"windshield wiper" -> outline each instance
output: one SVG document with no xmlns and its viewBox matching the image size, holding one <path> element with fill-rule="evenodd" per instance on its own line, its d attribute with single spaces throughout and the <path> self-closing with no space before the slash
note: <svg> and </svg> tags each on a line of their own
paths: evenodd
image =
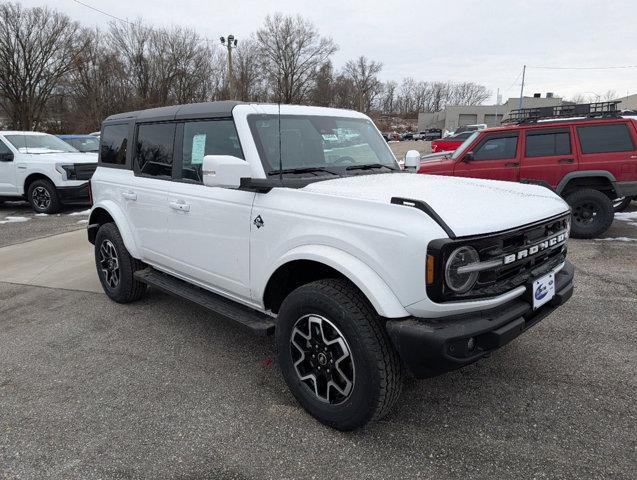
<svg viewBox="0 0 637 480">
<path fill-rule="evenodd" d="M 382 168 L 386 168 L 390 170 L 395 171 L 396 169 L 384 164 L 377 163 L 375 164 L 353 165 L 346 167 L 346 170 L 365 170 Z"/>
<path fill-rule="evenodd" d="M 339 174 L 323 167 L 301 167 L 299 168 L 292 168 L 280 170 L 273 170 L 268 172 L 269 176 L 281 174 L 296 173 L 302 174 L 303 173 L 312 173 L 325 172 L 333 175 L 337 175 Z"/>
</svg>

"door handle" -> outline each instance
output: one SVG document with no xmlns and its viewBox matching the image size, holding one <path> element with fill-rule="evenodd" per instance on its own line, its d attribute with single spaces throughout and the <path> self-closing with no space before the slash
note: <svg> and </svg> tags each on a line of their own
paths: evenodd
<svg viewBox="0 0 637 480">
<path fill-rule="evenodd" d="M 137 198 L 137 194 L 134 192 L 129 191 L 127 192 L 122 192 L 121 195 L 124 198 L 128 200 L 135 201 Z"/>
<path fill-rule="evenodd" d="M 558 160 L 558 163 L 563 164 L 570 164 L 574 163 L 574 158 L 563 158 Z"/>
<path fill-rule="evenodd" d="M 505 167 L 519 167 L 519 163 L 517 162 L 507 162 L 506 164 L 505 162 Z"/>
<path fill-rule="evenodd" d="M 182 201 L 172 201 L 168 203 L 172 209 L 180 211 L 189 212 L 190 210 L 190 205 Z"/>
<path fill-rule="evenodd" d="M 632 155 L 631 154 L 630 159 L 637 159 L 637 155 Z"/>
</svg>

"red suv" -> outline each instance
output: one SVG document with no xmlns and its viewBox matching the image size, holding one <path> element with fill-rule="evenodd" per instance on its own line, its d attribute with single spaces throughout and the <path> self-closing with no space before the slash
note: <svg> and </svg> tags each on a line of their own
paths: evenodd
<svg viewBox="0 0 637 480">
<path fill-rule="evenodd" d="M 571 235 L 576 238 L 592 238 L 603 234 L 610 226 L 614 217 L 613 200 L 637 195 L 637 120 L 615 115 L 603 118 L 570 118 L 546 120 L 504 126 L 475 132 L 458 148 L 447 156 L 422 160 L 418 173 L 472 177 L 539 184 L 554 190 L 568 202 L 572 210 L 572 225 Z"/>
</svg>

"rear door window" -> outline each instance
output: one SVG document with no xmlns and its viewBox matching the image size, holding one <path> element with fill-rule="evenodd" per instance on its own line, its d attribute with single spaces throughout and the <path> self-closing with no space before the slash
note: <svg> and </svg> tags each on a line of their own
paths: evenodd
<svg viewBox="0 0 637 480">
<path fill-rule="evenodd" d="M 567 155 L 571 153 L 570 133 L 567 128 L 562 130 L 543 130 L 526 132 L 526 140 L 525 157 L 539 157 L 550 156 Z"/>
<path fill-rule="evenodd" d="M 123 165 L 126 163 L 127 141 L 129 126 L 128 124 L 120 124 L 118 125 L 108 125 L 103 127 L 100 138 L 99 162 L 104 164 Z"/>
<path fill-rule="evenodd" d="M 627 124 L 617 124 L 586 126 L 577 127 L 578 135 L 583 154 L 588 154 L 614 152 L 631 151 L 635 149 Z"/>
<path fill-rule="evenodd" d="M 137 131 L 137 136 L 135 154 L 135 171 L 142 175 L 167 178 L 171 178 L 172 174 L 173 160 L 173 152 L 175 132 L 175 123 L 157 123 L 153 124 L 139 124 Z"/>
<path fill-rule="evenodd" d="M 514 136 L 501 136 L 489 138 L 487 137 L 473 153 L 473 160 L 490 160 L 511 159 L 516 157 L 518 137 L 517 134 Z"/>
</svg>

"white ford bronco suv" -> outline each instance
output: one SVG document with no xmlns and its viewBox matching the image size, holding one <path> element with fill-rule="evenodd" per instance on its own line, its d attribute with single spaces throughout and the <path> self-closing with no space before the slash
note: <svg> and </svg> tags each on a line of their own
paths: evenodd
<svg viewBox="0 0 637 480">
<path fill-rule="evenodd" d="M 81 153 L 73 147 L 55 136 L 44 133 L 24 131 L 0 131 L 0 202 L 25 198 L 37 213 L 53 213 L 58 212 L 62 204 L 89 204 L 89 180 L 97 167 L 97 155 L 93 153 Z"/>
<path fill-rule="evenodd" d="M 108 297 L 122 303 L 138 300 L 149 286 L 194 302 L 259 334 L 275 334 L 280 368 L 290 389 L 303 408 L 323 423 L 342 430 L 353 429 L 386 415 L 399 396 L 403 371 L 419 378 L 434 376 L 469 364 L 493 352 L 544 318 L 572 296 L 574 268 L 565 258 L 571 217 L 568 206 L 559 196 L 540 186 L 494 181 L 420 175 L 402 171 L 379 131 L 368 117 L 357 112 L 327 108 L 214 102 L 169 107 L 112 115 L 102 125 L 99 165 L 91 181 L 93 205 L 88 228 L 88 240 L 94 244 L 97 273 Z"/>
</svg>

